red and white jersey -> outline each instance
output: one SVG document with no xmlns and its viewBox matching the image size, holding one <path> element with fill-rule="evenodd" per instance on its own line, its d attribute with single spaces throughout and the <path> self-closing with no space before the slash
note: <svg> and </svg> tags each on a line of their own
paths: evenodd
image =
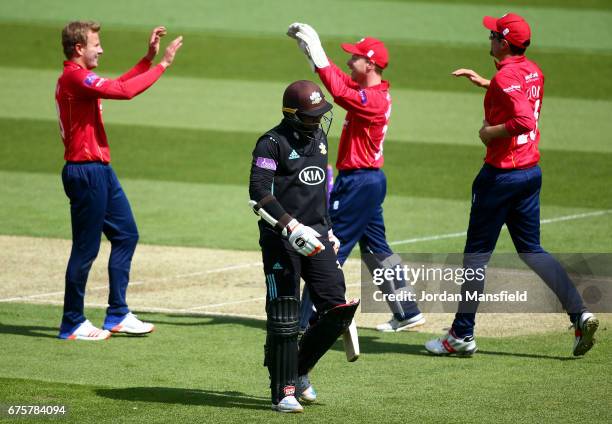
<svg viewBox="0 0 612 424">
<path fill-rule="evenodd" d="M 389 82 L 383 81 L 377 85 L 363 89 L 346 74 L 330 61 L 330 66 L 316 69 L 322 82 L 333 97 L 336 104 L 345 109 L 347 113 L 340 138 L 336 169 L 341 170 L 350 170 L 366 168 L 381 168 L 384 162 L 383 153 L 383 145 L 391 112 L 391 97 L 389 93 Z"/>
<path fill-rule="evenodd" d="M 544 92 L 544 75 L 538 66 L 521 55 L 508 57 L 496 65 L 498 71 L 491 81 L 484 100 L 485 118 L 490 125 L 504 124 L 511 137 L 492 139 L 487 148 L 485 162 L 495 167 L 504 169 L 527 168 L 536 165 L 540 157 L 538 146 L 540 135 L 538 123 Z"/>
<path fill-rule="evenodd" d="M 110 152 L 102 118 L 101 98 L 116 99 L 130 99 L 144 91 L 160 78 L 165 69 L 161 64 L 151 68 L 151 62 L 143 58 L 129 71 L 117 79 L 110 79 L 102 78 L 72 61 L 65 61 L 63 73 L 58 80 L 55 95 L 60 127 L 60 132 L 65 148 L 64 160 L 79 162 L 86 161 L 100 161 L 106 163 L 110 163 Z"/>
</svg>

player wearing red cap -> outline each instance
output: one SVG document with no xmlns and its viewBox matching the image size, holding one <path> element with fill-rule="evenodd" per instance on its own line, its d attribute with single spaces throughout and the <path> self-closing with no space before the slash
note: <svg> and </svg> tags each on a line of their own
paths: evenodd
<svg viewBox="0 0 612 424">
<path fill-rule="evenodd" d="M 316 31 L 307 24 L 295 23 L 288 28 L 288 35 L 294 38 L 336 103 L 347 111 L 340 140 L 336 165 L 339 173 L 330 196 L 330 215 L 334 232 L 340 241 L 338 259 L 342 265 L 355 245 L 359 243 L 362 258 L 370 270 L 382 268 L 393 268 L 401 264 L 400 257 L 392 252 L 386 240 L 382 206 L 386 193 L 386 178 L 381 168 L 384 162 L 383 146 L 391 112 L 391 100 L 388 81 L 382 80 L 382 74 L 389 61 L 388 51 L 382 41 L 369 37 L 364 38 L 354 44 L 342 43 L 342 48 L 353 56 L 346 62 L 351 72 L 350 76 L 343 72 L 326 56 Z M 394 314 L 391 320 L 376 327 L 381 331 L 398 331 L 423 324 L 425 320 L 414 301 L 389 301 L 388 305 Z M 386 281 L 380 288 L 386 294 L 396 294 L 407 289 L 404 280 Z M 394 299 L 400 296 L 385 296 Z"/>
<path fill-rule="evenodd" d="M 502 226 L 506 224 L 520 258 L 539 275 L 557 296 L 575 328 L 574 356 L 584 355 L 592 346 L 599 321 L 585 308 L 580 295 L 559 262 L 540 246 L 540 208 L 539 199 L 542 177 L 538 161 L 540 157 L 538 146 L 540 135 L 538 124 L 544 91 L 544 75 L 539 67 L 523 55 L 530 43 L 531 33 L 528 23 L 520 16 L 509 13 L 498 19 L 486 16 L 483 20 L 484 26 L 490 30 L 491 54 L 496 60 L 497 74 L 489 81 L 470 69 L 457 69 L 452 75 L 468 77 L 475 85 L 487 89 L 484 101 L 485 119 L 478 135 L 487 149 L 484 166 L 474 181 L 472 189 L 472 204 L 464 254 L 464 268 L 478 277 L 462 285 L 462 296 L 467 292 L 483 293 L 485 276 L 483 271 L 494 249 Z M 465 301 L 461 303 L 450 331 L 439 339 L 429 341 L 425 346 L 429 352 L 439 355 L 471 355 L 477 350 L 473 334 L 477 304 Z"/>
</svg>

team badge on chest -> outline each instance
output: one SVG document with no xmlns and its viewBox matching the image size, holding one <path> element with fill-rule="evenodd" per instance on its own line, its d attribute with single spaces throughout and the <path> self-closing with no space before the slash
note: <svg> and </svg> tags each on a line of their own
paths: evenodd
<svg viewBox="0 0 612 424">
<path fill-rule="evenodd" d="M 320 153 L 324 155 L 328 153 L 327 152 L 325 144 L 322 142 L 321 142 L 318 147 L 319 147 L 320 151 Z"/>
</svg>

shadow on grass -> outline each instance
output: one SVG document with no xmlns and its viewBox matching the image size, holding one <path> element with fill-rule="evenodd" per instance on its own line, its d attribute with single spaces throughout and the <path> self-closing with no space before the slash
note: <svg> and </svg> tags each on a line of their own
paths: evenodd
<svg viewBox="0 0 612 424">
<path fill-rule="evenodd" d="M 393 353 L 406 354 L 427 356 L 428 354 L 423 345 L 406 344 L 389 342 L 380 337 L 359 335 L 359 342 L 361 355 L 380 354 Z M 332 347 L 331 350 L 344 352 L 344 346 L 342 340 L 338 340 Z"/>
<path fill-rule="evenodd" d="M 480 355 L 505 356 L 512 356 L 524 358 L 539 359 L 545 359 L 563 361 L 571 361 L 580 359 L 580 357 L 566 356 L 545 355 L 515 352 L 507 352 L 491 351 L 487 351 L 479 350 L 477 354 Z"/>
<path fill-rule="evenodd" d="M 270 399 L 266 397 L 251 396 L 237 391 L 216 391 L 193 389 L 158 387 L 129 387 L 131 388 L 111 389 L 96 389 L 95 391 L 98 396 L 116 400 L 134 401 L 141 402 L 152 402 L 172 404 L 193 405 L 202 405 L 218 407 L 266 410 L 270 409 Z"/>
<path fill-rule="evenodd" d="M 201 316 L 186 314 L 165 314 L 170 319 L 166 320 L 147 319 L 151 322 L 157 325 L 166 325 L 187 326 L 236 324 L 258 329 L 265 331 L 266 326 L 265 321 L 247 318 L 224 316 Z M 434 356 L 427 352 L 422 344 L 415 344 L 395 343 L 382 336 L 375 336 L 365 335 L 362 333 L 359 337 L 360 349 L 362 355 L 382 354 L 393 353 L 414 355 L 421 356 Z M 566 361 L 572 361 L 580 358 L 576 357 L 551 355 L 535 354 L 524 352 L 511 352 L 483 350 L 479 350 L 476 355 L 504 356 L 524 358 Z M 344 347 L 340 338 L 330 349 L 339 352 L 344 352 Z M 181 320 L 190 319 L 190 322 L 172 321 L 172 318 L 177 318 Z"/>
<path fill-rule="evenodd" d="M 12 325 L 0 323 L 0 334 L 8 334 L 25 336 L 41 338 L 56 338 L 59 328 L 57 327 L 38 326 L 22 325 L 23 326 L 16 325 Z M 48 334 L 48 332 L 53 332 L 53 334 Z"/>
<path fill-rule="evenodd" d="M 359 336 L 361 355 L 384 354 L 389 353 L 404 354 L 420 356 L 435 356 L 427 352 L 423 344 L 407 344 L 388 342 L 379 337 L 371 336 Z M 552 360 L 565 361 L 572 361 L 578 359 L 578 357 L 566 356 L 547 355 L 518 352 L 491 351 L 489 350 L 479 350 L 475 355 L 505 356 L 523 358 Z M 338 341 L 333 345 L 331 349 L 337 351 L 344 352 L 344 346 L 342 342 Z M 463 358 L 468 359 L 469 357 Z"/>
<path fill-rule="evenodd" d="M 236 324 L 258 329 L 265 330 L 266 326 L 266 322 L 263 320 L 258 320 L 250 318 L 208 315 L 206 316 L 185 314 L 163 314 L 168 318 L 167 320 L 157 319 L 153 315 L 145 321 L 158 325 L 183 326 L 204 326 L 215 325 Z M 176 318 L 179 320 L 173 321 L 172 319 Z M 185 319 L 189 319 L 189 321 L 185 321 Z"/>
</svg>

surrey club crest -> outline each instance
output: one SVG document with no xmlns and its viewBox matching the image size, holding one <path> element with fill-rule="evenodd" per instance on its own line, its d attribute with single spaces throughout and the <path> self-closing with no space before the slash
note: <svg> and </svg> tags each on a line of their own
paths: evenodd
<svg viewBox="0 0 612 424">
<path fill-rule="evenodd" d="M 314 105 L 319 104 L 322 100 L 321 94 L 317 91 L 314 91 L 310 96 L 311 103 Z"/>
</svg>

